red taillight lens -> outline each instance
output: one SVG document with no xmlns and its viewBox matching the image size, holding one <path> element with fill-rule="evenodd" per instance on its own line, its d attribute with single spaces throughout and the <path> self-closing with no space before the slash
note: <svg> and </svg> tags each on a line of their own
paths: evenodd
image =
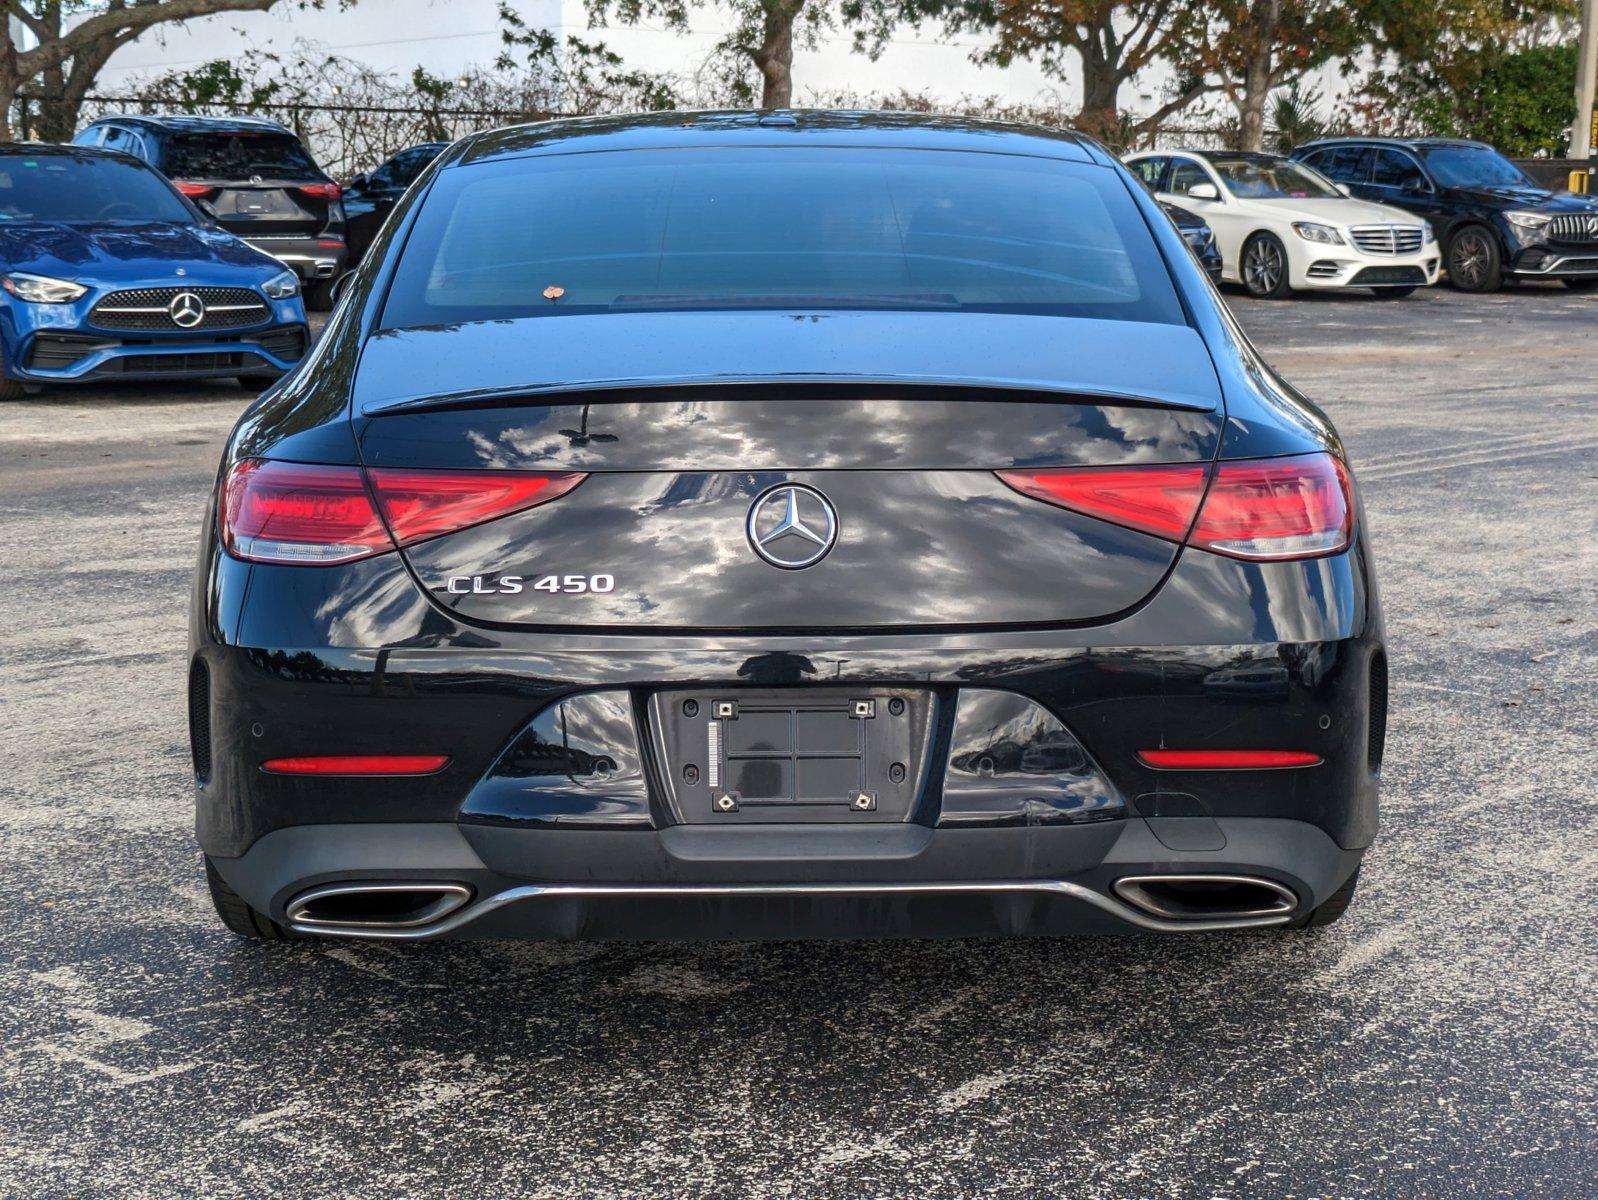
<svg viewBox="0 0 1598 1200">
<path fill-rule="evenodd" d="M 1267 560 L 1315 557 L 1339 552 L 1348 545 L 1352 522 L 1351 484 L 1345 465 L 1327 453 L 1282 458 L 1218 463 L 1216 475 L 1189 540 L 1193 546 L 1244 559 Z"/>
<path fill-rule="evenodd" d="M 998 476 L 1009 486 L 1034 498 L 1118 525 L 1179 542 L 1186 536 L 1204 493 L 1209 470 L 1207 463 L 1129 467 L 1091 467 L 1033 471 L 1025 470 L 999 471 Z"/>
<path fill-rule="evenodd" d="M 218 519 L 224 547 L 236 557 L 252 561 L 312 565 L 333 565 L 392 550 L 395 546 L 373 505 L 359 468 L 245 460 L 233 466 L 224 485 Z"/>
<path fill-rule="evenodd" d="M 216 191 L 215 187 L 200 183 L 180 181 L 174 181 L 174 186 L 184 195 L 191 198 L 204 198 Z"/>
<path fill-rule="evenodd" d="M 341 198 L 342 189 L 336 182 L 296 185 L 295 189 L 304 195 L 320 199 L 337 200 Z"/>
<path fill-rule="evenodd" d="M 582 472 L 552 473 L 413 470 L 374 468 L 368 472 L 385 519 L 400 545 L 407 545 L 540 505 L 566 494 L 586 477 Z"/>
<path fill-rule="evenodd" d="M 1279 458 L 1222 462 L 1214 465 L 1199 464 L 1104 468 L 1093 467 L 1032 471 L 999 471 L 998 476 L 1011 487 L 1033 497 L 1108 522 L 1233 557 L 1259 561 L 1317 557 L 1341 552 L 1349 544 L 1353 513 L 1350 478 L 1345 466 L 1328 453 Z"/>
<path fill-rule="evenodd" d="M 443 769 L 451 761 L 447 755 L 322 755 L 279 758 L 263 762 L 260 770 L 275 774 L 339 776 L 389 776 L 433 774 Z"/>
<path fill-rule="evenodd" d="M 581 473 L 492 472 L 372 469 L 370 490 L 360 468 L 245 460 L 230 469 L 219 504 L 219 527 L 224 546 L 235 556 L 252 561 L 299 565 L 332 565 L 374 555 L 530 508 L 566 494 L 586 477 Z"/>
<path fill-rule="evenodd" d="M 1137 757 L 1147 766 L 1158 769 L 1177 770 L 1222 770 L 1275 769 L 1314 766 L 1322 761 L 1320 756 L 1310 752 L 1275 750 L 1140 750 Z"/>
</svg>

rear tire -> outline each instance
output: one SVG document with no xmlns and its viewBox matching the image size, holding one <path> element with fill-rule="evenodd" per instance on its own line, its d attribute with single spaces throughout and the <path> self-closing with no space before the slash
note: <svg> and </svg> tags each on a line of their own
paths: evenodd
<svg viewBox="0 0 1598 1200">
<path fill-rule="evenodd" d="M 1598 290 L 1598 277 L 1588 277 L 1584 278 L 1566 278 L 1562 281 L 1568 289 L 1579 292 L 1586 292 Z"/>
<path fill-rule="evenodd" d="M 1374 298 L 1384 300 L 1402 299 L 1410 295 L 1417 289 L 1413 286 L 1403 286 L 1399 287 L 1374 288 L 1372 294 Z"/>
<path fill-rule="evenodd" d="M 1361 869 L 1357 868 L 1342 885 L 1320 905 L 1290 927 L 1297 929 L 1311 929 L 1325 927 L 1337 921 L 1347 910 L 1355 894 Z"/>
<path fill-rule="evenodd" d="M 1497 292 L 1503 286 L 1502 257 L 1496 238 L 1490 230 L 1480 225 L 1467 225 L 1453 236 L 1448 247 L 1447 260 L 1450 282 L 1457 290 L 1473 293 Z"/>
<path fill-rule="evenodd" d="M 289 940 L 293 935 L 266 916 L 254 909 L 227 884 L 216 870 L 210 858 L 206 855 L 204 862 L 207 882 L 211 898 L 217 914 L 226 927 L 241 938 L 272 941 Z"/>
<path fill-rule="evenodd" d="M 1262 299 L 1282 299 L 1288 297 L 1292 290 L 1289 282 L 1287 253 L 1281 241 L 1272 234 L 1263 232 L 1253 235 L 1245 244 L 1241 255 L 1240 276 L 1245 287 L 1252 296 Z"/>
</svg>

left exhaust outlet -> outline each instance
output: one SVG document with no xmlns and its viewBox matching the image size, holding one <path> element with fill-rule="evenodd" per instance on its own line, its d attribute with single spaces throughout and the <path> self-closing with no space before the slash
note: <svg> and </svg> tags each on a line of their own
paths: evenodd
<svg viewBox="0 0 1598 1200">
<path fill-rule="evenodd" d="M 435 923 L 469 903 L 473 892 L 463 884 L 405 880 L 384 882 L 359 882 L 328 884 L 307 890 L 289 902 L 286 913 L 289 926 L 306 931 L 345 931 L 354 932 L 420 928 Z"/>
</svg>

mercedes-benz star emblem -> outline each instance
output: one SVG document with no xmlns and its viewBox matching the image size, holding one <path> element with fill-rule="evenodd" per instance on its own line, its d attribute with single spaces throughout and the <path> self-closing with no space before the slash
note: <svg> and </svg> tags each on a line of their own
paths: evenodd
<svg viewBox="0 0 1598 1200">
<path fill-rule="evenodd" d="M 169 315 L 176 325 L 186 328 L 193 328 L 203 321 L 206 310 L 202 299 L 192 291 L 183 291 L 174 296 L 168 306 Z"/>
<path fill-rule="evenodd" d="M 752 548 L 765 561 L 783 569 L 801 569 L 819 562 L 832 548 L 837 541 L 838 523 L 832 504 L 821 493 L 805 485 L 783 484 L 765 492 L 751 506 L 747 521 L 747 533 Z"/>
</svg>

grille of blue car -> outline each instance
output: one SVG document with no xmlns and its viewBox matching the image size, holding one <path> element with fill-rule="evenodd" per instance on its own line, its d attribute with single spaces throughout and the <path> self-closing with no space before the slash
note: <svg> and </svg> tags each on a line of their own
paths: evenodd
<svg viewBox="0 0 1598 1200">
<path fill-rule="evenodd" d="M 296 362 L 305 354 L 307 338 L 303 327 L 291 326 L 268 329 L 254 334 L 224 336 L 213 339 L 228 347 L 189 351 L 183 342 L 161 338 L 120 338 L 71 333 L 41 333 L 31 341 L 24 362 L 28 370 L 64 370 L 102 349 L 118 350 L 136 346 L 170 346 L 171 353 L 113 356 L 92 369 L 84 378 L 99 378 L 130 374 L 203 374 L 239 369 L 271 369 L 253 351 L 257 346 L 283 362 Z"/>
<path fill-rule="evenodd" d="M 104 328 L 134 330 L 210 330 L 254 325 L 268 318 L 270 310 L 261 295 L 248 288 L 200 287 L 160 287 L 123 290 L 109 294 L 95 306 L 90 315 L 91 323 Z M 174 302 L 184 294 L 195 296 L 203 307 L 203 314 L 198 322 L 184 325 L 173 317 Z"/>
</svg>

